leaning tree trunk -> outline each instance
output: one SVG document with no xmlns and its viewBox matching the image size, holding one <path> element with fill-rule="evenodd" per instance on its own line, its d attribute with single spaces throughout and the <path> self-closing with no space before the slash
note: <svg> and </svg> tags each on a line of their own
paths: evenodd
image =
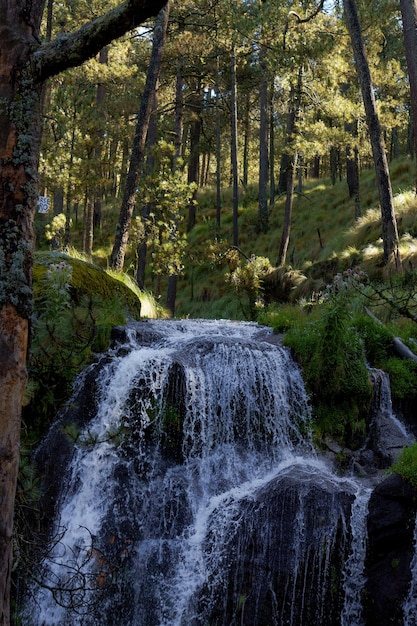
<svg viewBox="0 0 417 626">
<path fill-rule="evenodd" d="M 170 9 L 168 0 L 164 8 L 160 13 L 155 27 L 151 57 L 148 69 L 145 86 L 138 117 L 129 169 L 113 247 L 110 260 L 110 266 L 116 270 L 122 270 L 127 249 L 131 223 L 135 206 L 136 192 L 143 161 L 147 133 L 160 71 Z"/>
<path fill-rule="evenodd" d="M 363 99 L 371 145 L 381 208 L 382 224 L 382 233 L 384 256 L 384 263 L 387 264 L 392 260 L 397 271 L 401 270 L 398 233 L 394 211 L 392 190 L 386 152 L 377 111 L 373 87 L 356 8 L 355 0 L 343 0 L 344 11 L 351 39 L 354 56 Z"/>
<path fill-rule="evenodd" d="M 301 101 L 303 78 L 303 69 L 301 66 L 298 72 L 297 83 L 295 87 L 291 89 L 289 110 L 287 124 L 286 151 L 287 156 L 286 163 L 285 180 L 286 198 L 283 228 L 278 256 L 276 265 L 280 266 L 285 264 L 290 237 L 295 177 L 298 158 L 298 153 L 294 144 L 301 107 Z"/>
<path fill-rule="evenodd" d="M 400 5 L 402 17 L 404 41 L 409 80 L 412 117 L 413 140 L 414 154 L 417 155 L 417 0 L 400 0 Z M 415 176 L 415 187 L 417 193 L 417 170 Z"/>
<path fill-rule="evenodd" d="M 277 267 L 284 265 L 286 261 L 286 257 L 290 238 L 292 212 L 294 192 L 295 174 L 297 166 L 298 157 L 297 153 L 294 153 L 293 158 L 287 169 L 287 180 L 286 187 L 287 187 L 285 208 L 284 213 L 284 221 L 278 257 L 276 263 Z"/>
<path fill-rule="evenodd" d="M 31 281 L 34 247 L 33 219 L 39 194 L 38 167 L 41 131 L 41 117 L 44 85 L 48 77 L 55 75 L 67 68 L 76 66 L 98 53 L 101 48 L 156 13 L 165 3 L 160 0 L 128 0 L 72 33 L 65 33 L 57 39 L 42 45 L 39 39 L 39 31 L 45 0 L 11 0 L 0 2 L 0 399 L 0 626 L 8 626 L 10 622 L 10 578 L 12 566 L 12 546 L 13 516 L 19 456 L 21 406 L 27 377 L 26 360 L 28 342 L 29 322 L 32 312 L 32 286 Z"/>
</svg>

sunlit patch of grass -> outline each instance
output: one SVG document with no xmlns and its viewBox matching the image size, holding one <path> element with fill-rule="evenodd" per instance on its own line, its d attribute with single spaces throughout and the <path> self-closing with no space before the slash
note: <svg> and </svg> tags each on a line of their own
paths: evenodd
<svg viewBox="0 0 417 626">
<path fill-rule="evenodd" d="M 417 238 L 412 237 L 409 233 L 405 233 L 400 239 L 400 254 L 402 262 L 404 269 L 409 269 L 417 267 Z"/>
<path fill-rule="evenodd" d="M 167 311 L 161 307 L 161 306 L 156 300 L 154 296 L 150 292 L 146 291 L 142 291 L 140 294 L 141 308 L 141 317 L 152 319 L 164 318 L 168 317 Z"/>
<path fill-rule="evenodd" d="M 106 273 L 113 277 L 114 279 L 118 280 L 128 287 L 130 290 L 134 292 L 141 302 L 141 307 L 140 316 L 148 318 L 155 319 L 163 317 L 167 317 L 167 313 L 150 292 L 140 290 L 135 280 L 129 275 L 123 272 L 107 269 Z"/>
<path fill-rule="evenodd" d="M 376 240 L 380 237 L 381 229 L 381 211 L 377 208 L 368 209 L 365 214 L 357 220 L 353 226 L 348 230 L 347 237 L 349 243 L 357 247 L 361 247 Z"/>
<path fill-rule="evenodd" d="M 383 267 L 383 247 L 382 238 L 372 243 L 370 243 L 362 250 L 363 268 L 367 272 L 371 279 L 379 276 L 381 272 L 381 268 Z"/>
</svg>

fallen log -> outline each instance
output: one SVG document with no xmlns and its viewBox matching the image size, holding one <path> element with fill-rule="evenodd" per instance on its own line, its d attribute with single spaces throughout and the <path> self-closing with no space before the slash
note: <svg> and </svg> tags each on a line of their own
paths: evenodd
<svg viewBox="0 0 417 626">
<path fill-rule="evenodd" d="M 417 355 L 409 348 L 403 342 L 399 337 L 394 336 L 393 339 L 394 350 L 397 355 L 401 358 L 407 359 L 411 359 L 417 362 Z M 382 326 L 385 325 L 365 306 L 365 311 L 367 315 L 377 323 Z"/>
</svg>

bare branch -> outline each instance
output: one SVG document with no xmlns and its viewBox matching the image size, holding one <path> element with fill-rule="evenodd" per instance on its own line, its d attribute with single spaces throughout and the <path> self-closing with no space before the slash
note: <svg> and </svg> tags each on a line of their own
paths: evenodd
<svg viewBox="0 0 417 626">
<path fill-rule="evenodd" d="M 283 38 L 283 48 L 285 51 L 286 41 L 286 35 L 288 31 L 289 25 L 289 18 L 294 16 L 299 24 L 308 22 L 315 18 L 323 9 L 325 0 L 321 0 L 316 8 L 311 14 L 304 18 L 302 18 L 296 11 L 290 10 L 286 18 L 284 29 Z"/>
</svg>

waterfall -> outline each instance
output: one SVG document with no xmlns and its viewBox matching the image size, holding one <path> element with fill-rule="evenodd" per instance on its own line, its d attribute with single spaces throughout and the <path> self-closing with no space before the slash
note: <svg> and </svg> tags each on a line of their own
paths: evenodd
<svg viewBox="0 0 417 626">
<path fill-rule="evenodd" d="M 417 518 L 416 520 L 414 530 L 414 552 L 410 567 L 411 573 L 411 579 L 408 594 L 403 607 L 404 615 L 404 626 L 415 626 L 417 623 Z"/>
<path fill-rule="evenodd" d="M 369 368 L 370 375 L 373 382 L 375 397 L 375 418 L 370 428 L 369 441 L 373 448 L 378 454 L 387 468 L 398 457 L 404 447 L 409 445 L 415 439 L 413 435 L 409 433 L 406 427 L 393 411 L 389 375 L 385 372 L 379 369 L 373 368 Z"/>
<path fill-rule="evenodd" d="M 351 550 L 344 571 L 345 600 L 341 617 L 341 626 L 362 626 L 364 623 L 362 613 L 362 603 L 361 598 L 365 585 L 365 579 L 364 570 L 366 554 L 367 521 L 368 505 L 371 494 L 371 489 L 359 489 L 352 510 L 351 525 L 352 537 Z"/>
<path fill-rule="evenodd" d="M 203 626 L 209 624 L 259 626 L 308 626 L 312 624 L 360 626 L 367 501 L 370 493 L 351 478 L 337 477 L 314 453 L 310 429 L 310 407 L 300 372 L 288 352 L 269 329 L 250 323 L 157 320 L 133 324 L 91 373 L 96 388 L 94 402 L 87 398 L 87 383 L 68 404 L 83 427 L 78 434 L 71 458 L 63 476 L 49 546 L 40 562 L 23 611 L 23 622 L 29 626 L 111 626 Z M 87 408 L 96 403 L 94 415 L 86 417 Z M 66 421 L 65 413 L 55 430 Z"/>
</svg>

